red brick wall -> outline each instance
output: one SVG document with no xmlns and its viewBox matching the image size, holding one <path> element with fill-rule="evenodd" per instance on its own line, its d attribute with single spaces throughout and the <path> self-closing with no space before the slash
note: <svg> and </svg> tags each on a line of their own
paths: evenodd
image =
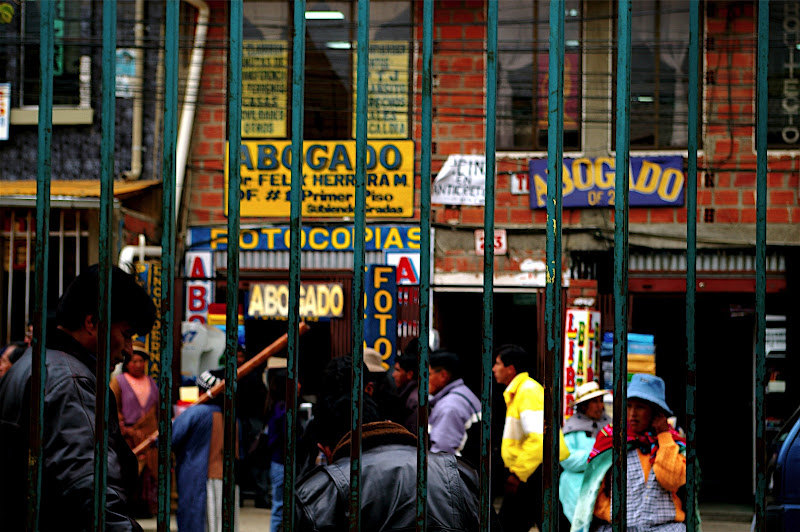
<svg viewBox="0 0 800 532">
<path fill-rule="evenodd" d="M 705 19 L 707 51 L 704 64 L 710 81 L 704 93 L 705 125 L 698 183 L 698 220 L 700 233 L 713 212 L 713 223 L 755 223 L 756 156 L 754 151 L 755 15 L 752 3 L 707 3 Z M 485 125 L 485 37 L 486 9 L 484 0 L 442 0 L 435 3 L 432 174 L 436 174 L 448 155 L 484 153 Z M 225 223 L 222 206 L 225 117 L 225 73 L 226 3 L 212 1 L 211 12 L 219 17 L 209 28 L 209 39 L 187 177 L 190 224 Z M 498 157 L 495 214 L 496 225 L 544 227 L 546 216 L 544 210 L 531 211 L 528 196 L 511 195 L 511 181 L 515 172 L 527 173 L 527 160 Z M 798 197 L 800 158 L 769 156 L 769 224 L 800 224 Z M 417 143 L 417 164 L 416 187 L 419 191 L 419 162 L 421 130 L 421 84 L 422 2 L 414 2 L 417 24 L 413 35 L 417 44 L 414 107 L 413 138 Z M 484 226 L 484 209 L 476 206 L 433 206 L 432 221 L 467 228 Z M 683 208 L 631 208 L 629 218 L 632 224 L 686 223 L 687 211 Z M 482 271 L 482 260 L 470 249 L 449 254 L 436 262 L 437 271 Z M 521 258 L 541 254 L 541 250 L 514 250 L 514 259 L 497 257 L 497 271 L 517 271 Z M 598 223 L 589 217 L 589 210 L 570 209 L 563 212 L 563 227 Z M 602 216 L 613 224 L 613 210 L 605 209 Z"/>
<path fill-rule="evenodd" d="M 227 2 L 219 1 L 209 2 L 212 19 L 209 26 L 199 97 L 197 105 L 192 139 L 185 179 L 184 204 L 188 209 L 188 220 L 190 225 L 207 224 L 224 224 L 227 220 L 223 213 L 224 159 L 226 132 L 226 97 L 227 83 L 226 70 L 227 20 Z"/>
</svg>

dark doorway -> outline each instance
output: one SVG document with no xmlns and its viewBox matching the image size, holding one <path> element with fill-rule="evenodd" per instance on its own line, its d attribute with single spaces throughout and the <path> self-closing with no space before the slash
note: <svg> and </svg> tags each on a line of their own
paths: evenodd
<svg viewBox="0 0 800 532">
<path fill-rule="evenodd" d="M 302 395 L 313 395 L 318 393 L 323 375 L 323 371 L 331 356 L 331 341 L 330 321 L 310 322 L 311 327 L 309 331 L 301 336 L 299 340 L 299 378 L 302 389 Z M 247 351 L 246 355 L 248 359 L 258 353 L 288 331 L 288 322 L 280 320 L 265 320 L 245 320 L 245 339 Z M 277 355 L 284 358 L 288 351 L 284 350 Z"/>
<path fill-rule="evenodd" d="M 704 503 L 710 502 L 751 504 L 753 500 L 753 410 L 754 298 L 752 294 L 697 294 L 695 331 L 697 372 L 696 419 L 696 449 L 702 477 L 699 500 Z M 630 332 L 655 334 L 657 374 L 666 381 L 668 404 L 677 415 L 679 425 L 685 427 L 686 397 L 686 355 L 685 296 L 669 294 L 634 294 Z"/>
</svg>

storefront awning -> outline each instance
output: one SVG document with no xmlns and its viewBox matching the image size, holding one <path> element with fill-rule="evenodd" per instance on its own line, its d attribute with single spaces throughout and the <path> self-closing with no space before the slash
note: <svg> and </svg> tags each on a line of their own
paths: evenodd
<svg viewBox="0 0 800 532">
<path fill-rule="evenodd" d="M 99 198 L 101 194 L 101 180 L 53 180 L 50 184 L 50 196 L 63 196 L 81 198 Z M 3 181 L 0 185 L 0 197 L 17 196 L 36 196 L 37 190 L 37 180 L 22 180 L 20 181 Z M 113 194 L 115 198 L 123 198 L 162 183 L 160 180 L 140 180 L 138 181 L 114 181 Z"/>
</svg>

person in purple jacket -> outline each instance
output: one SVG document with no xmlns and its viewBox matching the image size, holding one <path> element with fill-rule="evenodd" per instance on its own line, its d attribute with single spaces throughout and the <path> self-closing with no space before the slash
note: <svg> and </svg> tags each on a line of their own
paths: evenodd
<svg viewBox="0 0 800 532">
<path fill-rule="evenodd" d="M 445 350 L 438 350 L 431 353 L 429 360 L 430 371 L 429 382 L 430 403 L 429 430 L 431 452 L 444 452 L 461 456 L 467 442 L 467 432 L 472 425 L 480 421 L 481 413 L 481 403 L 460 377 L 461 363 L 458 354 Z"/>
</svg>

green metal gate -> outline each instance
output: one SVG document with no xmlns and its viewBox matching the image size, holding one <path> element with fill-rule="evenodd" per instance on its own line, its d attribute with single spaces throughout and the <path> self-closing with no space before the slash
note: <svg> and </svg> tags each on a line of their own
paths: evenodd
<svg viewBox="0 0 800 532">
<path fill-rule="evenodd" d="M 544 513 L 545 531 L 558 530 L 558 437 L 562 392 L 561 309 L 561 191 L 563 143 L 564 53 L 564 0 L 551 0 L 549 61 L 546 331 L 547 362 L 545 406 Z M 50 195 L 55 1 L 41 0 L 41 86 L 38 129 L 35 328 L 28 491 L 28 527 L 38 531 L 42 474 L 42 427 L 44 391 Z M 625 501 L 626 365 L 629 164 L 631 0 L 618 0 L 616 171 L 614 262 L 614 298 L 615 302 L 613 499 Z M 114 155 L 114 89 L 117 3 L 107 0 L 103 5 L 102 92 L 102 189 L 100 219 L 100 354 L 97 361 L 97 392 L 95 460 L 95 530 L 103 530 L 106 486 L 110 296 L 111 247 L 110 242 Z M 422 26 L 421 245 L 419 394 L 416 521 L 418 530 L 426 529 L 428 384 L 430 268 L 433 14 L 436 2 L 425 0 Z M 766 454 L 764 437 L 766 246 L 768 1 L 758 1 L 756 312 L 756 529 L 765 530 Z M 687 528 L 694 530 L 695 486 L 698 477 L 695 450 L 695 320 L 697 161 L 699 106 L 699 0 L 690 3 L 689 136 L 686 323 L 687 327 Z M 171 337 L 175 328 L 172 297 L 175 275 L 175 187 L 178 96 L 179 0 L 166 0 L 166 66 L 163 149 L 162 336 Z M 294 530 L 294 505 L 299 309 L 302 157 L 292 157 L 290 298 L 284 530 Z M 229 153 L 228 235 L 240 233 L 239 201 L 242 86 L 242 0 L 229 1 L 228 87 L 227 92 Z M 494 249 L 488 245 L 484 257 L 483 336 L 481 405 L 483 422 L 480 471 L 481 528 L 488 531 L 491 511 L 490 482 L 491 369 L 493 362 L 493 297 Z M 224 460 L 224 530 L 233 530 L 236 363 L 238 290 L 228 290 Z M 365 220 L 369 1 L 358 3 L 358 33 L 355 234 L 364 234 Z M 359 530 L 363 342 L 354 340 L 350 517 L 350 530 Z M 159 501 L 158 530 L 169 529 L 170 484 L 169 469 L 173 380 L 168 370 L 160 378 Z M 294 1 L 292 100 L 292 153 L 302 153 L 305 34 L 305 0 Z M 498 1 L 488 0 L 486 82 L 486 158 L 489 176 L 495 169 Z M 354 239 L 353 339 L 363 339 L 364 239 Z M 487 241 L 494 241 L 495 182 L 487 180 L 484 228 Z M 233 237 L 228 244 L 227 286 L 239 286 L 239 239 Z M 613 530 L 625 530 L 625 504 L 613 505 Z M 161 343 L 161 362 L 164 369 L 173 366 L 172 342 Z"/>
</svg>

